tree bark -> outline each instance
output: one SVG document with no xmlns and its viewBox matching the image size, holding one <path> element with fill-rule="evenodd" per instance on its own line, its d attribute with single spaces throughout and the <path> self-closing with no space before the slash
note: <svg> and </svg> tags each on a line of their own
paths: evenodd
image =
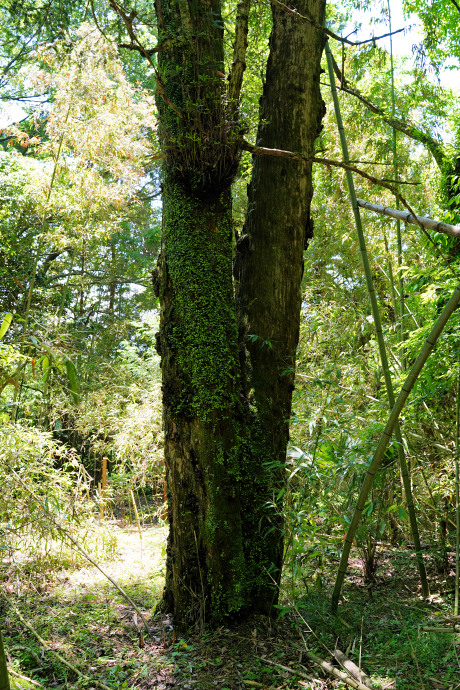
<svg viewBox="0 0 460 690">
<path fill-rule="evenodd" d="M 166 160 L 163 173 L 163 233 L 158 275 L 161 317 L 158 345 L 162 360 L 165 447 L 170 531 L 167 554 L 167 569 L 164 606 L 174 613 L 176 625 L 182 626 L 210 618 L 219 619 L 248 608 L 249 578 L 245 564 L 239 486 L 242 477 L 240 430 L 242 422 L 236 317 L 232 280 L 232 231 L 230 186 L 238 166 L 238 153 L 232 132 L 225 120 L 223 71 L 223 34 L 219 3 L 213 1 L 157 0 L 156 6 L 160 30 L 160 40 L 175 37 L 172 47 L 164 51 L 159 62 L 164 91 L 158 98 Z"/>
<path fill-rule="evenodd" d="M 162 249 L 154 281 L 160 298 L 161 314 L 157 346 L 162 362 L 164 418 L 169 526 L 164 607 L 173 613 L 178 627 L 259 611 L 269 613 L 277 597 L 282 557 L 282 525 L 279 515 L 267 506 L 275 491 L 284 485 L 284 465 L 299 325 L 302 260 L 311 194 L 311 165 L 302 161 L 264 159 L 257 162 L 250 194 L 246 253 L 244 237 L 239 244 L 238 322 L 232 275 L 232 231 L 230 187 L 237 170 L 242 141 L 235 115 L 235 98 L 229 104 L 223 72 L 223 27 L 218 0 L 156 0 L 160 42 L 168 47 L 159 54 L 158 108 L 164 149 Z M 260 142 L 311 154 L 323 111 L 318 85 L 323 33 L 274 10 L 273 32 L 261 116 L 270 120 L 259 131 Z M 319 22 L 324 22 L 324 0 L 303 0 Z M 249 335 L 259 335 L 252 348 Z M 247 8 L 240 6 L 241 22 Z"/>
<path fill-rule="evenodd" d="M 10 686 L 8 674 L 7 663 L 6 657 L 4 649 L 2 635 L 0 630 L 0 690 L 10 690 Z"/>
<path fill-rule="evenodd" d="M 259 463 L 253 482 L 259 487 L 259 506 L 271 503 L 270 513 L 265 507 L 265 533 L 261 534 L 259 519 L 252 524 L 252 539 L 259 538 L 265 558 L 272 566 L 273 585 L 279 584 L 283 553 L 283 532 L 282 497 L 285 484 L 285 463 L 299 330 L 304 249 L 313 232 L 310 217 L 310 204 L 313 192 L 311 163 L 262 155 L 255 158 L 251 183 L 248 190 L 249 206 L 243 234 L 238 243 L 235 270 L 240 338 L 244 344 L 242 354 L 246 391 L 253 417 L 251 432 L 251 447 L 256 450 Z M 319 86 L 321 54 L 324 46 L 324 34 L 313 26 L 300 23 L 297 19 L 274 7 L 270 49 L 264 88 L 260 106 L 260 123 L 257 140 L 257 146 L 302 152 L 307 158 L 314 155 L 314 142 L 320 130 L 324 109 Z M 322 26 L 324 22 L 325 2 L 321 0 L 302 0 L 295 8 Z"/>
</svg>

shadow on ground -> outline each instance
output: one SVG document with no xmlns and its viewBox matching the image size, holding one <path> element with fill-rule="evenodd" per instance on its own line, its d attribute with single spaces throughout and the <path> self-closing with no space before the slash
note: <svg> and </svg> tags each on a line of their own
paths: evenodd
<svg viewBox="0 0 460 690">
<path fill-rule="evenodd" d="M 404 550 L 391 552 L 372 588 L 363 586 L 360 559 L 352 560 L 348 583 L 337 617 L 329 612 L 329 581 L 326 573 L 321 576 L 322 592 L 315 589 L 318 579 L 295 584 L 286 577 L 284 608 L 280 607 L 278 621 L 257 617 L 238 624 L 177 638 L 169 616 L 154 614 L 155 608 L 160 600 L 164 577 L 165 531 L 158 527 L 141 531 L 114 528 L 118 541 L 116 559 L 102 565 L 112 578 L 127 592 L 148 622 L 151 635 L 146 635 L 140 615 L 97 569 L 90 565 L 20 581 L 10 577 L 4 584 L 9 597 L 50 647 L 81 671 L 82 677 L 64 665 L 50 652 L 44 652 L 41 645 L 21 623 L 11 608 L 2 610 L 2 626 L 11 670 L 30 679 L 12 677 L 13 688 L 97 688 L 97 680 L 110 688 L 208 690 L 239 690 L 253 688 L 273 690 L 344 688 L 351 686 L 325 672 L 312 660 L 311 652 L 330 664 L 336 647 L 372 678 L 373 688 L 402 690 L 429 689 L 448 690 L 460 687 L 458 648 L 455 634 L 423 631 L 423 627 L 439 625 L 449 608 L 449 603 L 441 590 L 450 584 L 431 573 L 438 593 L 427 602 L 417 596 L 417 577 L 412 558 Z"/>
</svg>

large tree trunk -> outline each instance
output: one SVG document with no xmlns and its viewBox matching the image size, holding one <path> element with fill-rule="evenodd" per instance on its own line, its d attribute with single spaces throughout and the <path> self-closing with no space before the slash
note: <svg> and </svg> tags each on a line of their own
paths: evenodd
<svg viewBox="0 0 460 690">
<path fill-rule="evenodd" d="M 278 157 L 263 156 L 256 158 L 248 191 L 249 205 L 243 234 L 238 243 L 235 269 L 240 336 L 244 342 L 243 362 L 247 393 L 253 416 L 251 447 L 256 450 L 260 466 L 254 479 L 259 488 L 259 506 L 272 502 L 271 514 L 265 509 L 266 534 L 260 534 L 259 522 L 253 522 L 253 531 L 261 540 L 261 550 L 271 564 L 274 579 L 277 583 L 281 574 L 283 543 L 282 495 L 285 482 L 285 464 L 299 327 L 301 302 L 300 284 L 303 272 L 303 251 L 311 234 L 310 207 L 312 191 L 311 163 Z M 270 42 L 270 52 L 260 110 L 260 123 L 257 140 L 257 146 L 300 152 L 308 157 L 314 155 L 314 142 L 320 130 L 324 108 L 319 87 L 321 54 L 324 46 L 323 34 L 312 26 L 303 23 L 273 7 L 273 26 Z M 321 26 L 324 22 L 325 0 L 299 0 L 295 8 Z"/>
<path fill-rule="evenodd" d="M 165 446 L 170 530 L 164 603 L 179 626 L 195 621 L 216 620 L 254 610 L 268 612 L 276 599 L 282 552 L 282 536 L 278 517 L 266 505 L 282 482 L 293 381 L 292 372 L 283 377 L 282 369 L 294 367 L 299 321 L 302 254 L 311 194 L 311 169 L 304 163 L 261 161 L 256 169 L 251 194 L 251 213 L 264 184 L 278 207 L 275 224 L 263 214 L 248 219 L 249 250 L 242 257 L 239 291 L 241 332 L 260 334 L 260 340 L 242 361 L 232 278 L 232 231 L 230 186 L 237 169 L 241 138 L 225 117 L 235 109 L 226 105 L 223 71 L 223 35 L 219 0 L 156 0 L 160 42 L 167 47 L 160 54 L 159 122 L 166 154 L 163 176 L 163 237 L 157 277 L 161 308 L 158 348 L 162 358 Z M 322 112 L 318 89 L 321 39 L 313 29 L 276 12 L 261 116 L 272 120 L 261 133 L 265 145 L 282 146 L 311 153 Z M 314 20 L 322 22 L 323 5 L 319 0 L 303 1 L 315 10 Z M 279 127 L 286 130 L 283 136 L 274 136 Z"/>
<path fill-rule="evenodd" d="M 217 619 L 248 608 L 248 574 L 245 564 L 238 485 L 241 477 L 241 460 L 239 430 L 242 421 L 236 317 L 232 279 L 232 230 L 230 186 L 237 168 L 238 154 L 234 136 L 225 120 L 224 82 L 219 74 L 223 69 L 223 33 L 219 1 L 156 0 L 161 40 L 175 39 L 172 46 L 161 54 L 160 67 L 165 91 L 159 98 L 161 130 L 167 157 L 163 175 L 163 234 L 158 276 L 161 316 L 158 344 L 162 359 L 165 447 L 170 531 L 167 555 L 167 571 L 164 604 L 174 614 L 176 624 L 181 625 L 213 617 Z"/>
<path fill-rule="evenodd" d="M 201 200 L 189 194 L 177 183 L 169 180 L 164 186 L 164 229 L 160 295 L 162 299 L 161 340 L 166 465 L 169 494 L 168 510 L 170 525 L 167 568 L 166 599 L 178 622 L 205 619 L 207 609 L 216 617 L 245 608 L 246 579 L 239 498 L 240 460 L 237 426 L 240 406 L 237 335 L 231 276 L 231 218 L 227 192 L 219 198 Z"/>
</svg>

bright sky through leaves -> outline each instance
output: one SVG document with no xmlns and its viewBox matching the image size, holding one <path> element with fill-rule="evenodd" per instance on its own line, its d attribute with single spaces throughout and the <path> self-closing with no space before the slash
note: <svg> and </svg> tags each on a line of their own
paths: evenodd
<svg viewBox="0 0 460 690">
<path fill-rule="evenodd" d="M 393 33 L 403 28 L 407 30 L 393 36 L 393 51 L 395 57 L 404 57 L 414 60 L 413 46 L 421 43 L 423 38 L 420 20 L 413 14 L 408 19 L 404 17 L 402 4 L 400 0 L 391 0 L 391 19 Z M 355 24 L 360 23 L 361 27 L 356 33 L 348 37 L 352 40 L 364 40 L 387 33 L 389 29 L 388 18 L 384 19 L 380 14 L 380 7 L 387 6 L 386 1 L 378 6 L 377 10 L 356 12 L 353 16 L 354 21 L 352 26 L 351 22 L 341 34 L 345 36 L 351 33 Z M 460 78 L 458 61 L 453 58 L 448 65 L 458 69 L 442 69 L 439 77 L 441 85 L 451 89 L 460 95 Z M 379 46 L 390 51 L 390 38 L 385 38 L 378 42 Z M 435 83 L 439 83 L 436 75 L 432 71 L 428 76 Z"/>
</svg>

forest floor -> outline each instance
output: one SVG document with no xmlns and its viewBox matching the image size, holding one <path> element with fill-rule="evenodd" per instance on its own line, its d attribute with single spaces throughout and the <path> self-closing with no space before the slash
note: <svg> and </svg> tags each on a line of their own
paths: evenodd
<svg viewBox="0 0 460 690">
<path fill-rule="evenodd" d="M 259 616 L 243 624 L 177 637 L 169 617 L 153 614 L 163 586 L 164 570 L 165 532 L 162 528 L 143 529 L 141 538 L 137 529 L 113 526 L 109 529 L 117 538 L 115 558 L 102 564 L 110 576 L 126 591 L 150 625 L 150 636 L 144 634 L 141 618 L 134 608 L 94 566 L 88 565 L 58 570 L 28 568 L 29 584 L 10 574 L 4 585 L 10 604 L 1 609 L 3 633 L 12 675 L 12 688 L 97 688 L 96 680 L 110 688 L 205 690 L 239 690 L 259 687 L 268 690 L 310 690 L 343 689 L 351 686 L 323 671 L 310 655 L 340 668 L 333 655 L 336 646 L 371 678 L 371 687 L 383 690 L 454 690 L 460 687 L 460 644 L 458 635 L 448 632 L 423 631 L 423 627 L 445 627 L 452 605 L 452 577 L 429 575 L 434 594 L 425 602 L 420 596 L 414 558 L 407 549 L 382 550 L 381 563 L 373 588 L 363 587 L 362 562 L 354 557 L 337 617 L 328 611 L 331 581 L 323 567 L 322 577 L 299 583 L 287 578 L 283 591 L 281 617 L 276 622 Z M 81 671 L 80 675 L 63 664 L 52 652 L 48 652 L 19 618 L 11 603 L 48 646 Z"/>
</svg>

